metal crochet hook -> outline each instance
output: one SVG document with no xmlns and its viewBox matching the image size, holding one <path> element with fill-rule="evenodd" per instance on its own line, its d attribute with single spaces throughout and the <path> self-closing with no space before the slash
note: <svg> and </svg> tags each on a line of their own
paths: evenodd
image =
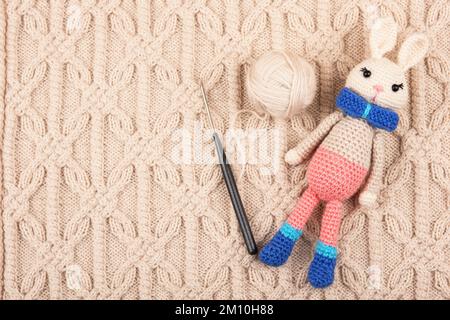
<svg viewBox="0 0 450 320">
<path fill-rule="evenodd" d="M 234 210 L 249 254 L 254 255 L 257 253 L 257 248 L 249 223 L 240 197 L 232 171 L 230 165 L 227 160 L 226 154 L 218 134 L 215 129 L 211 114 L 204 89 L 203 84 L 201 84 L 201 88 L 204 105 L 206 109 L 211 129 L 214 131 L 213 138 L 218 156 L 219 162 L 228 192 L 229 193 Z"/>
</svg>

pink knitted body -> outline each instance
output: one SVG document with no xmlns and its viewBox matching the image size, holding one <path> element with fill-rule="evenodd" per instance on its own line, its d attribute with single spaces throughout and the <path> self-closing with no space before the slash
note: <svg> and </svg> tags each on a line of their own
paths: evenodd
<svg viewBox="0 0 450 320">
<path fill-rule="evenodd" d="M 342 201 L 347 199 L 354 195 L 363 184 L 371 163 L 371 155 L 373 135 L 373 129 L 363 121 L 356 119 L 346 117 L 332 129 L 327 137 L 316 151 L 308 167 L 307 176 L 309 186 L 319 199 L 326 201 Z"/>
<path fill-rule="evenodd" d="M 319 199 L 327 202 L 336 200 L 341 201 L 348 199 L 355 193 L 363 183 L 367 173 L 368 169 L 350 161 L 343 156 L 335 152 L 328 150 L 324 147 L 320 147 L 316 152 L 312 159 L 307 172 L 307 177 L 309 186 L 315 193 Z"/>
</svg>

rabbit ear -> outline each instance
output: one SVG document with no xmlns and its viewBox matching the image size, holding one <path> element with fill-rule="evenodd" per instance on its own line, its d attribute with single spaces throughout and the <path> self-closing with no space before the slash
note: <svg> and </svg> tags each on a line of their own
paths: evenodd
<svg viewBox="0 0 450 320">
<path fill-rule="evenodd" d="M 429 46 L 428 39 L 424 34 L 418 33 L 414 33 L 406 39 L 400 49 L 398 56 L 398 63 L 403 70 L 405 71 L 410 68 L 417 64 L 426 54 L 428 50 Z"/>
<path fill-rule="evenodd" d="M 384 18 L 380 18 L 376 20 L 372 27 L 369 40 L 370 42 L 371 56 L 374 58 L 380 58 L 386 53 L 390 51 L 395 47 L 397 38 L 397 25 L 392 17 L 386 17 Z"/>
</svg>

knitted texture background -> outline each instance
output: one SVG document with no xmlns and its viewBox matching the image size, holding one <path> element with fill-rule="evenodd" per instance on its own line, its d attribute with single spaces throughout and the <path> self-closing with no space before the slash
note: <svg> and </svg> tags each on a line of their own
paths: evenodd
<svg viewBox="0 0 450 320">
<path fill-rule="evenodd" d="M 1 0 L 0 5 L 0 103 L 2 230 L 0 291 L 4 299 L 167 299 L 171 298 L 238 299 L 362 299 L 450 299 L 450 37 L 450 2 L 414 0 L 391 1 L 271 0 L 154 0 Z M 228 128 L 265 129 L 282 134 L 281 154 L 270 151 L 268 158 L 283 158 L 284 152 L 306 137 L 319 121 L 334 110 L 335 98 L 345 82 L 349 69 L 369 55 L 367 23 L 370 19 L 370 4 L 377 4 L 380 15 L 392 15 L 400 27 L 399 42 L 416 30 L 426 33 L 432 45 L 425 59 L 409 73 L 411 101 L 401 117 L 398 132 L 386 140 L 385 178 L 378 208 L 362 211 L 353 200 L 345 202 L 339 242 L 335 283 L 325 290 L 313 289 L 305 280 L 318 234 L 321 208 L 316 210 L 290 260 L 281 269 L 267 267 L 246 252 L 218 166 L 199 161 L 192 164 L 175 162 L 171 154 L 178 145 L 173 133 L 181 130 L 193 140 L 197 127 L 208 127 L 198 84 L 201 79 L 205 83 L 216 126 L 223 132 Z M 318 78 L 318 94 L 309 111 L 288 121 L 263 119 L 239 110 L 254 110 L 247 97 L 244 84 L 247 68 L 254 58 L 272 49 L 288 49 L 314 63 Z M 268 241 L 288 215 L 306 184 L 305 166 L 283 167 L 274 175 L 267 174 L 267 164 L 249 162 L 233 165 L 242 195 L 259 247 Z M 397 49 L 387 57 L 396 57 Z"/>
</svg>

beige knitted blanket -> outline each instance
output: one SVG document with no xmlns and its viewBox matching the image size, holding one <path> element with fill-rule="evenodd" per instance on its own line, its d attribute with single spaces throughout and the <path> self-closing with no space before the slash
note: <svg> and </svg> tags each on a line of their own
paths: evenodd
<svg viewBox="0 0 450 320">
<path fill-rule="evenodd" d="M 1 0 L 0 5 L 0 76 L 1 198 L 0 294 L 6 299 L 314 299 L 450 299 L 450 1 L 446 0 L 350 0 L 342 1 L 320 0 L 153 0 Z M 425 60 L 410 72 L 411 98 L 398 133 L 389 140 L 384 184 L 379 208 L 363 211 L 352 201 L 347 202 L 340 237 L 336 282 L 326 290 L 313 289 L 306 281 L 306 273 L 318 231 L 320 215 L 316 213 L 288 264 L 278 269 L 266 267 L 246 252 L 218 166 L 202 159 L 211 141 L 201 138 L 207 126 L 198 84 L 205 82 L 216 126 L 222 131 L 239 128 L 249 154 L 253 154 L 251 135 L 256 132 L 269 133 L 266 156 L 234 162 L 233 167 L 258 245 L 264 244 L 284 220 L 305 185 L 304 167 L 275 166 L 285 151 L 303 139 L 334 106 L 334 98 L 344 82 L 348 70 L 367 55 L 367 22 L 376 14 L 393 16 L 400 26 L 400 42 L 413 31 L 424 31 L 432 44 Z M 319 81 L 317 96 L 309 112 L 285 122 L 260 117 L 240 110 L 253 110 L 244 87 L 245 75 L 252 60 L 270 49 L 288 49 L 314 62 Z"/>
</svg>

